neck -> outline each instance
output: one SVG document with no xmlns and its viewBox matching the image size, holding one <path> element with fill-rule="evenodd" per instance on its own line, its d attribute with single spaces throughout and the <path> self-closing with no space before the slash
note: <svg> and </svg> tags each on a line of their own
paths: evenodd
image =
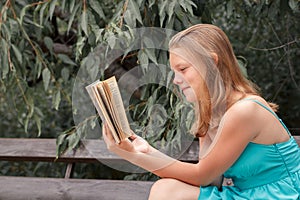
<svg viewBox="0 0 300 200">
<path fill-rule="evenodd" d="M 230 95 L 228 100 L 227 101 L 227 105 L 228 105 L 227 109 L 229 109 L 233 104 L 242 99 L 246 97 L 248 95 L 242 92 L 237 91 L 233 91 Z"/>
</svg>

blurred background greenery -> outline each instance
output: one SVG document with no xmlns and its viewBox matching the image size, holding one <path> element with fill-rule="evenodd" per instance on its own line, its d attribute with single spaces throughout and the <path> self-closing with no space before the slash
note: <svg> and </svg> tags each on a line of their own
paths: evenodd
<svg viewBox="0 0 300 200">
<path fill-rule="evenodd" d="M 261 88 L 262 95 L 268 100 L 279 104 L 280 108 L 278 113 L 293 134 L 299 133 L 300 123 L 300 57 L 299 45 L 300 13 L 298 0 L 243 0 L 239 1 L 229 0 L 112 0 L 47 0 L 43 1 L 23 0 L 3 0 L 0 4 L 0 137 L 24 137 L 59 138 L 60 151 L 74 147 L 87 135 L 85 127 L 77 127 L 73 120 L 72 99 L 72 91 L 76 75 L 80 67 L 88 67 L 90 55 L 99 43 L 105 43 L 110 48 L 115 48 L 116 39 L 122 37 L 124 32 L 135 28 L 146 27 L 166 28 L 179 31 L 198 23 L 212 23 L 222 28 L 227 34 L 241 63 L 247 70 L 247 76 Z M 170 145 L 176 145 L 181 135 L 190 125 L 192 118 L 186 120 L 189 111 L 182 109 L 186 103 L 174 95 L 175 90 L 167 90 L 163 87 L 153 84 L 139 89 L 140 94 L 133 98 L 129 110 L 132 117 L 139 125 L 157 134 L 150 134 L 149 141 L 164 141 Z M 147 74 L 149 63 L 159 63 L 167 65 L 168 61 L 167 52 L 143 49 L 133 50 L 129 48 L 123 56 L 112 65 L 101 67 L 101 63 L 93 62 L 100 66 L 95 73 L 104 78 L 114 74 L 118 77 L 138 65 L 144 64 L 143 74 Z M 63 177 L 64 166 L 60 164 L 0 162 L 0 175 L 42 176 Z M 149 179 L 154 177 L 141 175 L 137 176 L 120 172 L 99 163 L 98 165 L 77 165 L 74 176 L 84 178 L 108 178 L 112 179 L 129 178 Z M 157 112 L 154 118 L 148 118 L 158 103 L 163 106 L 169 113 Z M 152 123 L 159 123 L 160 131 L 152 130 Z M 166 76 L 161 76 L 168 85 L 171 80 Z M 146 131 L 136 129 L 137 133 Z M 128 41 L 135 38 L 127 38 Z"/>
</svg>

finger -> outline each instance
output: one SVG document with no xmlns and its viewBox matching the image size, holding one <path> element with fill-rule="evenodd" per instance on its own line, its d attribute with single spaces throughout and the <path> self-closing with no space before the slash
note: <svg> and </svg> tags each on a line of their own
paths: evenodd
<svg viewBox="0 0 300 200">
<path fill-rule="evenodd" d="M 130 136 L 129 135 L 129 139 L 132 141 L 134 141 L 137 137 L 138 136 L 134 134 Z"/>
<path fill-rule="evenodd" d="M 108 146 L 109 140 L 107 137 L 106 128 L 105 130 L 105 126 L 103 123 L 102 130 L 102 135 L 103 139 Z"/>
<path fill-rule="evenodd" d="M 112 136 L 111 132 L 107 124 L 108 123 L 104 123 L 102 128 L 103 130 L 102 129 L 103 137 L 104 141 L 106 142 L 107 146 L 111 146 L 114 142 L 114 140 Z"/>
<path fill-rule="evenodd" d="M 102 130 L 102 135 L 104 139 L 104 140 L 108 140 L 107 136 L 106 123 L 103 123 Z"/>
</svg>

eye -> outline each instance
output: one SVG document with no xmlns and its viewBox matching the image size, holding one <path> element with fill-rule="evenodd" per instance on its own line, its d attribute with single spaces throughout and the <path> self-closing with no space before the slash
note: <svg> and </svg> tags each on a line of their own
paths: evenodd
<svg viewBox="0 0 300 200">
<path fill-rule="evenodd" d="M 179 71 L 183 72 L 187 70 L 185 69 L 188 69 L 188 67 L 181 67 L 180 66 Z"/>
</svg>

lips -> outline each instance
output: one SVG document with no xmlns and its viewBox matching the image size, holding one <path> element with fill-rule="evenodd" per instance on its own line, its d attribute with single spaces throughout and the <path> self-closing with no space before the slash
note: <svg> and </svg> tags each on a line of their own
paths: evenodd
<svg viewBox="0 0 300 200">
<path fill-rule="evenodd" d="M 182 87 L 181 90 L 183 91 L 189 88 L 188 86 L 186 87 Z"/>
</svg>

